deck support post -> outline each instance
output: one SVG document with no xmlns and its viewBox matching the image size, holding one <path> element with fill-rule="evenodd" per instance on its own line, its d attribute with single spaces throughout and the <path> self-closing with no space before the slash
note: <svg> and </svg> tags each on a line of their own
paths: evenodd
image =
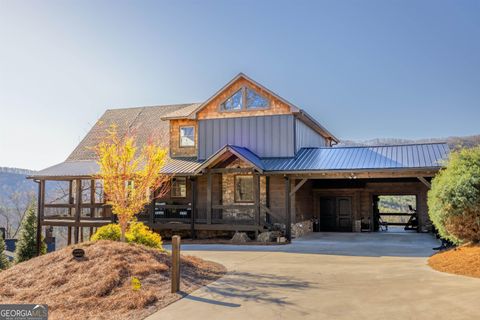
<svg viewBox="0 0 480 320">
<path fill-rule="evenodd" d="M 290 242 L 292 237 L 291 236 L 291 202 L 290 191 L 291 187 L 290 182 L 290 178 L 287 174 L 284 178 L 285 180 L 285 206 L 286 224 L 285 235 L 288 242 Z"/>
<path fill-rule="evenodd" d="M 75 208 L 75 220 L 76 224 L 74 228 L 74 242 L 76 245 L 79 241 L 79 234 L 80 228 L 79 228 L 81 212 L 81 208 L 82 188 L 82 181 L 81 179 L 77 179 L 75 185 L 76 189 Z"/>
<path fill-rule="evenodd" d="M 37 207 L 38 205 L 37 214 L 37 220 L 36 241 L 36 252 L 37 256 L 39 256 L 41 252 L 41 242 L 42 222 L 44 214 L 44 210 L 45 188 L 45 180 L 40 180 L 39 183 L 38 198 L 38 202 Z"/>
<path fill-rule="evenodd" d="M 260 177 L 258 173 L 255 173 L 253 177 L 254 178 L 253 185 L 254 196 L 255 208 L 254 207 L 255 215 L 255 224 L 260 227 Z M 255 232 L 256 238 L 258 235 L 258 228 Z"/>
<path fill-rule="evenodd" d="M 212 222 L 212 175 L 210 171 L 207 171 L 207 195 L 206 208 L 206 212 L 207 224 L 211 224 Z"/>
<path fill-rule="evenodd" d="M 191 191 L 191 238 L 195 240 L 195 226 L 196 208 L 196 196 L 197 198 L 196 189 L 196 181 L 194 177 L 190 177 Z"/>
</svg>

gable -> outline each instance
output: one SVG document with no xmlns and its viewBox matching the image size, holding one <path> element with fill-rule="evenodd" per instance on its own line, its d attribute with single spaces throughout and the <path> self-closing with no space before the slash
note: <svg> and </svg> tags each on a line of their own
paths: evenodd
<svg viewBox="0 0 480 320">
<path fill-rule="evenodd" d="M 242 75 L 240 75 L 225 87 L 223 88 L 205 103 L 201 107 L 196 114 L 197 119 L 229 118 L 236 117 L 256 116 L 293 114 L 292 106 L 283 101 L 277 96 L 268 90 Z M 250 97 L 257 95 L 267 100 L 268 102 L 268 107 L 264 108 L 253 108 L 249 109 L 245 107 L 238 110 L 230 111 L 223 111 L 221 105 L 234 95 L 241 90 L 246 90 Z"/>
</svg>

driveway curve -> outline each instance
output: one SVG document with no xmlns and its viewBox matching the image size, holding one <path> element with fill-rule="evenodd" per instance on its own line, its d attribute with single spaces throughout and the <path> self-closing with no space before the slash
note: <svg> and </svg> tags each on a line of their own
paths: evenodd
<svg viewBox="0 0 480 320">
<path fill-rule="evenodd" d="M 149 317 L 150 320 L 183 319 L 201 319 L 205 320 L 224 319 L 437 319 L 479 319 L 480 279 L 446 274 L 434 271 L 427 266 L 427 258 L 434 253 L 431 249 L 439 244 L 430 234 L 402 233 L 312 233 L 288 245 L 270 246 L 183 245 L 183 253 L 218 262 L 226 266 L 228 270 L 227 275 L 215 282 L 198 290 Z"/>
</svg>

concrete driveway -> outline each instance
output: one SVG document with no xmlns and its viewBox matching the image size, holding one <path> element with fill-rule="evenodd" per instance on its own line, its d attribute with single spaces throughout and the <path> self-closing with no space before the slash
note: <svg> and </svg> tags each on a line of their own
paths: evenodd
<svg viewBox="0 0 480 320">
<path fill-rule="evenodd" d="M 445 274 L 431 270 L 426 264 L 427 257 L 434 253 L 431 249 L 439 243 L 429 234 L 384 233 L 315 233 L 294 241 L 291 245 L 275 246 L 184 245 L 183 253 L 197 256 L 224 264 L 228 270 L 228 274 L 217 281 L 193 293 L 152 315 L 149 319 L 201 319 L 205 320 L 224 319 L 437 319 L 480 319 L 480 279 Z"/>
</svg>

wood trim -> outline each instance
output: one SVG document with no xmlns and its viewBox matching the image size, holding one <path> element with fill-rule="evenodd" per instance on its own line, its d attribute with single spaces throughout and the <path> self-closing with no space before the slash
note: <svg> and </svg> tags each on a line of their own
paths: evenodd
<svg viewBox="0 0 480 320">
<path fill-rule="evenodd" d="M 424 177 L 419 176 L 419 177 L 416 178 L 421 181 L 426 187 L 430 189 L 431 187 L 431 183 L 427 181 Z"/>
<path fill-rule="evenodd" d="M 308 180 L 307 178 L 303 178 L 299 183 L 295 185 L 294 189 L 290 192 L 290 196 L 296 195 L 295 194 Z"/>
</svg>

